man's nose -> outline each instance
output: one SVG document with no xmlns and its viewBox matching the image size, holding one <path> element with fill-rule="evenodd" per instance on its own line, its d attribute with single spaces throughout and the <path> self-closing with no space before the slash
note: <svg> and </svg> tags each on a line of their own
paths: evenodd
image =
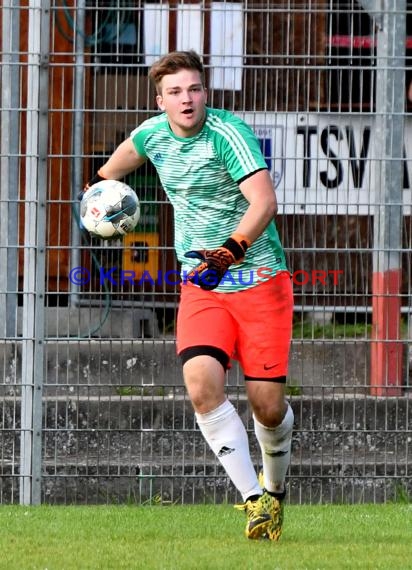
<svg viewBox="0 0 412 570">
<path fill-rule="evenodd" d="M 190 90 L 185 90 L 181 93 L 183 93 L 183 101 L 191 102 L 192 100 L 192 94 Z"/>
</svg>

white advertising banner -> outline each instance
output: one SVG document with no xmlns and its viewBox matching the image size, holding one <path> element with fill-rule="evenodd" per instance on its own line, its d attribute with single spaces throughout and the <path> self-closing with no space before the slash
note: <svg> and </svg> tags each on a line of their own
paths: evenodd
<svg viewBox="0 0 412 570">
<path fill-rule="evenodd" d="M 374 115 L 316 114 L 272 113 L 257 112 L 239 114 L 253 129 L 259 140 L 274 181 L 279 204 L 279 212 L 287 214 L 339 214 L 370 215 L 374 214 L 376 175 L 376 142 L 374 138 Z M 404 142 L 403 195 L 404 215 L 411 215 L 412 154 L 412 123 L 406 116 Z"/>
</svg>

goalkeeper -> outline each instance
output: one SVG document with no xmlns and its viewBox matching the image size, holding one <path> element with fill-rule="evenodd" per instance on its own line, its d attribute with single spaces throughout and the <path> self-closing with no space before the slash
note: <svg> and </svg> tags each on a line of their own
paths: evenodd
<svg viewBox="0 0 412 570">
<path fill-rule="evenodd" d="M 171 52 L 153 64 L 149 74 L 156 87 L 158 106 L 162 113 L 145 121 L 132 132 L 129 138 L 120 144 L 89 184 L 102 179 L 120 179 L 150 160 L 156 169 L 163 187 L 174 208 L 175 246 L 177 257 L 182 267 L 182 283 L 177 325 L 177 350 L 182 362 L 185 385 L 194 408 L 199 429 L 243 498 L 243 503 L 237 506 L 246 513 L 246 536 L 251 539 L 266 538 L 277 541 L 282 531 L 283 505 L 286 492 L 285 480 L 290 461 L 293 413 L 284 396 L 291 336 L 293 301 L 291 280 L 274 220 L 277 204 L 274 187 L 256 137 L 243 121 L 229 112 L 208 107 L 202 61 L 195 52 Z M 259 481 L 250 456 L 247 432 L 235 409 L 225 396 L 225 377 L 232 358 L 238 360 L 244 374 L 247 397 L 253 412 L 255 433 L 261 449 L 263 472 Z"/>
</svg>

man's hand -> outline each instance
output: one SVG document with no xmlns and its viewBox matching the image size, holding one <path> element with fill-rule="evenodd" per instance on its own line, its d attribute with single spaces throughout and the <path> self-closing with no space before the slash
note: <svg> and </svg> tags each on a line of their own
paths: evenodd
<svg viewBox="0 0 412 570">
<path fill-rule="evenodd" d="M 198 259 L 202 261 L 187 275 L 187 280 L 199 285 L 203 290 L 212 290 L 217 287 L 228 269 L 236 260 L 229 250 L 223 247 L 212 250 L 196 250 L 185 253 L 185 257 L 193 259 Z"/>
<path fill-rule="evenodd" d="M 185 253 L 185 257 L 192 259 L 198 259 L 201 261 L 187 276 L 187 280 L 199 285 L 203 290 L 213 290 L 218 286 L 228 269 L 232 264 L 241 262 L 244 258 L 246 251 L 250 245 L 250 241 L 246 237 L 239 234 L 233 234 L 222 246 L 212 250 L 193 250 Z"/>
</svg>

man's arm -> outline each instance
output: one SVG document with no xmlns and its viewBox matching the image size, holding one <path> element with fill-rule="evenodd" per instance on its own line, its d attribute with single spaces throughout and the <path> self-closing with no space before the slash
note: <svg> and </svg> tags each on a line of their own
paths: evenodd
<svg viewBox="0 0 412 570">
<path fill-rule="evenodd" d="M 187 279 L 197 284 L 203 289 L 212 290 L 218 286 L 225 273 L 232 264 L 240 263 L 244 258 L 247 250 L 251 245 L 263 232 L 273 218 L 277 211 L 277 201 L 271 178 L 266 169 L 257 172 L 244 180 L 239 185 L 240 190 L 250 204 L 235 230 L 222 246 L 212 250 L 195 250 L 184 253 L 187 258 L 200 260 L 199 264 L 188 274 Z"/>
<path fill-rule="evenodd" d="M 99 174 L 102 178 L 115 180 L 123 178 L 124 176 L 142 166 L 147 159 L 138 154 L 130 137 L 122 142 L 115 150 L 107 161 L 99 170 Z"/>
<path fill-rule="evenodd" d="M 135 170 L 144 164 L 146 159 L 137 152 L 131 139 L 129 138 L 122 142 L 115 150 L 106 162 L 78 193 L 78 199 L 81 201 L 85 191 L 93 185 L 103 180 L 119 180 L 129 173 Z"/>
<path fill-rule="evenodd" d="M 269 223 L 273 220 L 278 208 L 276 196 L 271 177 L 268 170 L 261 170 L 242 181 L 239 187 L 243 195 L 249 203 L 249 206 L 239 223 L 236 232 L 247 237 L 252 243 L 261 235 Z"/>
</svg>

